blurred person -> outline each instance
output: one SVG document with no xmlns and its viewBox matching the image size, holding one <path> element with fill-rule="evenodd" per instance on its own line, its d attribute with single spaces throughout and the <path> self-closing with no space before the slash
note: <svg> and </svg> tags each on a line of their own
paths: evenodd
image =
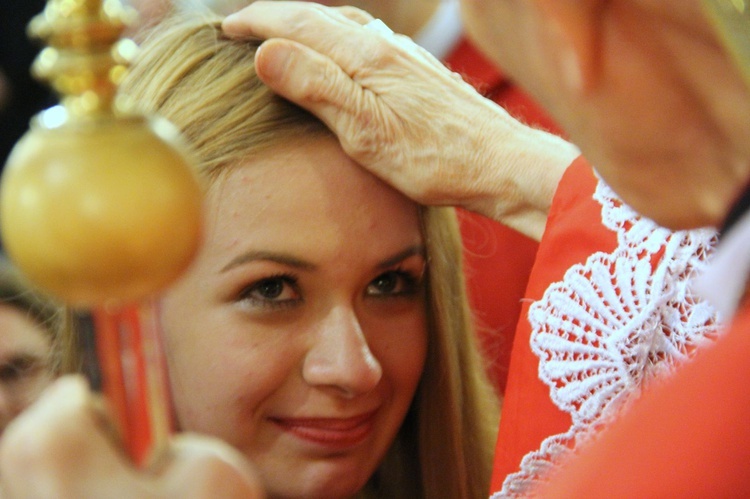
<svg viewBox="0 0 750 499">
<path fill-rule="evenodd" d="M 0 437 L 10 422 L 27 407 L 36 400 L 44 389 L 56 376 L 60 369 L 59 345 L 55 337 L 59 319 L 59 311 L 53 302 L 29 287 L 11 264 L 3 258 L 0 261 Z"/>
</svg>

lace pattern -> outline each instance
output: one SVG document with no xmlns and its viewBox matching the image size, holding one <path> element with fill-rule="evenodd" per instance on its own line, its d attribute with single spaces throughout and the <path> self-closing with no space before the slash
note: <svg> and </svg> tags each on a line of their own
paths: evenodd
<svg viewBox="0 0 750 499">
<path fill-rule="evenodd" d="M 705 342 L 715 340 L 719 330 L 717 313 L 711 306 L 696 297 L 690 287 L 693 275 L 702 270 L 716 241 L 716 233 L 708 229 L 672 232 L 637 214 L 620 200 L 603 181 L 599 180 L 594 197 L 602 206 L 603 225 L 617 233 L 618 245 L 613 253 L 593 253 L 584 264 L 572 266 L 561 281 L 549 286 L 542 299 L 530 306 L 531 349 L 540 359 L 539 378 L 549 386 L 551 399 L 559 409 L 570 414 L 573 423 L 567 432 L 545 438 L 538 450 L 529 453 L 522 460 L 519 471 L 507 476 L 501 490 L 491 498 L 522 497 L 556 465 L 605 425 L 622 406 L 637 397 L 650 382 L 669 373 Z"/>
</svg>

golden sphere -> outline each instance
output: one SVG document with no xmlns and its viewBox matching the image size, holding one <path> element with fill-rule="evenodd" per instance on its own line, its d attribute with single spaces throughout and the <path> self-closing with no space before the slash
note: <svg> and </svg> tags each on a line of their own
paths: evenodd
<svg viewBox="0 0 750 499">
<path fill-rule="evenodd" d="M 31 282 L 70 305 L 83 307 L 134 302 L 158 292 L 179 276 L 191 262 L 200 244 L 202 221 L 202 192 L 197 178 L 174 141 L 178 134 L 167 122 L 134 118 L 50 127 L 35 126 L 17 143 L 6 164 L 0 189 L 0 225 L 5 251 Z"/>
</svg>

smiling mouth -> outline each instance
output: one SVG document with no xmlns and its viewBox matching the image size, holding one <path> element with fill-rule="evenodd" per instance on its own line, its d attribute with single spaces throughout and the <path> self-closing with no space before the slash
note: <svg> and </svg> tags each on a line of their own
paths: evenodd
<svg viewBox="0 0 750 499">
<path fill-rule="evenodd" d="M 374 425 L 375 411 L 365 414 L 348 418 L 269 418 L 273 423 L 284 431 L 304 440 L 329 447 L 350 447 L 361 443 L 371 432 Z"/>
</svg>

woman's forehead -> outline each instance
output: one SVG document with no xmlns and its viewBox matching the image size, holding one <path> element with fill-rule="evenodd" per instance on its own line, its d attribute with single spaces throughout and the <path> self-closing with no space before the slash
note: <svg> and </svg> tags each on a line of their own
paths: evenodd
<svg viewBox="0 0 750 499">
<path fill-rule="evenodd" d="M 416 204 L 362 168 L 345 154 L 336 140 L 330 137 L 319 137 L 313 140 L 282 144 L 247 156 L 244 160 L 229 168 L 213 182 L 209 189 L 209 201 L 223 201 L 233 194 L 239 195 L 244 202 L 250 202 L 268 206 L 278 201 L 300 205 L 307 203 L 317 206 L 324 205 L 348 205 L 355 208 L 365 205 L 376 205 L 391 206 L 395 209 L 416 210 Z"/>
<path fill-rule="evenodd" d="M 335 141 L 308 142 L 283 149 L 270 149 L 230 169 L 213 184 L 207 196 L 207 244 L 228 247 L 244 239 L 274 245 L 294 244 L 300 252 L 313 245 L 332 247 L 336 241 L 345 242 L 347 248 L 368 244 L 384 251 L 391 246 L 421 244 L 421 232 L 417 205 L 360 167 L 346 156 Z"/>
</svg>

